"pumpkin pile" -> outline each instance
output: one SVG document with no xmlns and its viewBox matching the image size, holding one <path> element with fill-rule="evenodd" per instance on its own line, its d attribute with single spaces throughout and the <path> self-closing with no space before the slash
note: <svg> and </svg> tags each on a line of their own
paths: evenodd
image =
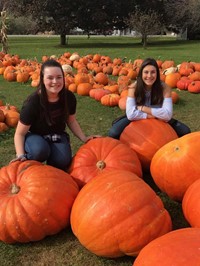
<svg viewBox="0 0 200 266">
<path fill-rule="evenodd" d="M 0 133 L 3 132 L 7 131 L 10 128 L 14 128 L 16 127 L 19 120 L 19 117 L 20 115 L 18 111 L 16 106 L 7 104 L 5 106 L 1 100 L 0 101 Z"/>
<path fill-rule="evenodd" d="M 52 56 L 43 55 L 41 61 L 44 62 L 50 58 L 57 60 L 62 65 L 65 75 L 66 88 L 82 96 L 89 96 L 100 102 L 102 105 L 111 106 L 118 106 L 120 109 L 125 110 L 125 105 L 128 85 L 135 80 L 136 80 L 140 66 L 144 59 L 137 58 L 132 61 L 127 62 L 123 59 L 119 58 L 112 59 L 111 57 L 99 54 L 90 54 L 83 56 L 81 56 L 77 53 L 64 52 L 61 56 L 51 55 Z M 183 62 L 176 66 L 173 60 L 157 60 L 160 72 L 160 78 L 173 88 L 180 90 L 186 90 L 192 93 L 200 93 L 200 63 L 196 62 Z M 38 62 L 37 59 L 32 60 L 22 59 L 17 55 L 4 54 L 1 51 L 0 56 L 0 74 L 8 81 L 13 81 L 23 83 L 30 81 L 32 87 L 37 87 L 39 80 L 39 74 L 41 66 L 41 62 Z M 173 90 L 172 98 L 174 103 L 177 103 L 179 99 L 179 95 L 177 91 Z"/>
</svg>

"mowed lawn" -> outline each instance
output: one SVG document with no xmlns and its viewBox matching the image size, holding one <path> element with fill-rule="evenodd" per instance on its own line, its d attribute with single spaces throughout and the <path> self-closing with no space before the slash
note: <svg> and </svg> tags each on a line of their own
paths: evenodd
<svg viewBox="0 0 200 266">
<path fill-rule="evenodd" d="M 183 41 L 168 37 L 162 38 L 155 37 L 149 39 L 147 49 L 143 49 L 140 38 L 124 37 L 99 37 L 91 36 L 89 39 L 85 36 L 75 37 L 69 35 L 68 45 L 63 47 L 59 45 L 60 40 L 59 36 L 41 37 L 37 36 L 33 37 L 9 37 L 8 41 L 10 54 L 17 54 L 23 59 L 34 59 L 40 62 L 43 55 L 52 55 L 59 56 L 66 52 L 76 52 L 83 56 L 96 53 L 109 56 L 113 59 L 117 57 L 123 58 L 125 62 L 133 61 L 138 58 L 152 57 L 156 59 L 167 60 L 174 60 L 177 65 L 182 62 L 189 61 L 200 62 L 199 45 L 200 41 Z M 126 256 L 118 259 L 108 259 L 99 257 L 86 250 L 79 242 L 73 234 L 70 227 L 56 235 L 47 237 L 41 241 L 32 243 L 8 245 L 0 241 L 0 265 L 42 265 L 91 266 L 131 266 L 135 258 Z M 125 112 L 116 107 L 109 107 L 103 106 L 98 102 L 91 98 L 76 95 L 78 103 L 77 110 L 77 118 L 80 123 L 83 130 L 86 134 L 99 134 L 106 136 L 113 120 L 118 116 L 122 115 Z M 173 88 L 179 95 L 180 101 L 174 105 L 174 117 L 185 123 L 194 131 L 200 131 L 199 112 L 199 107 L 200 95 L 178 90 Z M 23 101 L 29 93 L 36 90 L 30 86 L 30 82 L 23 84 L 5 81 L 2 75 L 0 78 L 0 98 L 6 103 L 17 106 L 20 110 Z M 172 218 L 174 229 L 189 226 L 182 215 L 181 204 L 171 200 L 154 185 L 150 176 L 145 176 L 149 183 L 163 201 Z M 7 130 L 7 132 L 0 134 L 0 167 L 7 165 L 11 159 L 15 157 L 15 153 L 13 141 L 14 129 Z M 78 139 L 71 135 L 72 148 L 74 154 L 82 144 Z"/>
</svg>

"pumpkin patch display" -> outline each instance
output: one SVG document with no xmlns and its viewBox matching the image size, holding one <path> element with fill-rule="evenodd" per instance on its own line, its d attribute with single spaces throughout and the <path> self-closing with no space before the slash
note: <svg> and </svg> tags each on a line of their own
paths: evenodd
<svg viewBox="0 0 200 266">
<path fill-rule="evenodd" d="M 0 215 L 1 219 L 0 228 L 0 240 L 8 244 L 19 242 L 23 243 L 33 241 L 37 241 L 42 239 L 46 236 L 55 234 L 69 225 L 70 214 L 72 205 L 79 191 L 76 183 L 66 172 L 48 165 L 44 165 L 40 162 L 28 160 L 23 162 L 14 162 L 0 169 Z"/>
<path fill-rule="evenodd" d="M 188 222 L 192 227 L 196 227 L 200 228 L 200 192 L 199 194 L 200 188 L 200 178 L 193 183 L 192 183 L 186 191 L 183 197 L 182 206 L 183 213 L 185 217 Z"/>
<path fill-rule="evenodd" d="M 133 121 L 125 128 L 120 137 L 120 142 L 124 143 L 134 150 L 137 154 L 141 162 L 144 171 L 149 171 L 150 165 L 152 158 L 157 151 L 164 145 L 172 140 L 178 138 L 177 134 L 171 126 L 167 123 L 157 119 L 143 119 L 145 120 Z"/>
<path fill-rule="evenodd" d="M 183 136 L 168 143 L 159 149 L 155 154 L 152 159 L 150 169 L 151 175 L 155 182 L 157 186 L 171 198 L 177 201 L 182 201 L 184 195 L 189 186 L 195 181 L 200 178 L 200 152 L 199 154 L 200 146 L 200 141 L 199 143 L 200 136 L 200 132 L 194 132 Z"/>
<path fill-rule="evenodd" d="M 99 138 L 93 139 L 86 143 L 81 146 L 73 158 L 71 164 L 69 168 L 68 173 L 73 177 L 80 187 L 84 186 L 86 183 L 95 177 L 99 174 L 104 171 L 109 171 L 114 169 L 131 171 L 140 177 L 142 177 L 142 171 L 141 164 L 136 153 L 130 148 L 126 145 L 122 143 L 118 140 L 108 137 L 103 137 Z"/>
<path fill-rule="evenodd" d="M 74 202 L 71 213 L 71 227 L 73 232 L 83 246 L 96 255 L 105 257 L 114 258 L 126 255 L 133 256 L 137 255 L 144 246 L 154 239 L 170 231 L 172 225 L 170 215 L 164 207 L 162 201 L 150 187 L 143 180 L 133 173 L 122 170 L 114 170 L 103 172 L 86 184 L 80 191 Z"/>
<path fill-rule="evenodd" d="M 184 228 L 182 229 L 178 229 L 170 232 L 152 241 L 147 245 L 143 248 L 135 260 L 132 266 L 161 266 L 159 265 L 166 266 L 190 266 L 188 265 L 195 266 L 200 266 L 200 228 Z"/>
</svg>

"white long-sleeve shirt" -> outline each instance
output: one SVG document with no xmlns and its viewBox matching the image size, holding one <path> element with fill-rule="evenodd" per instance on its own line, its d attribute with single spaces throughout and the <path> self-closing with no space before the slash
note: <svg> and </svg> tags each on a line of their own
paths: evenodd
<svg viewBox="0 0 200 266">
<path fill-rule="evenodd" d="M 162 106 L 157 105 L 159 106 L 151 105 L 150 102 L 150 97 L 147 97 L 145 102 L 145 106 L 150 107 L 152 115 L 157 118 L 167 122 L 168 121 L 172 118 L 173 112 L 173 107 L 172 98 L 164 98 Z M 126 108 L 126 114 L 128 119 L 132 121 L 133 120 L 147 119 L 147 113 L 141 111 L 137 109 L 136 101 L 135 98 L 129 97 L 127 97 Z"/>
</svg>

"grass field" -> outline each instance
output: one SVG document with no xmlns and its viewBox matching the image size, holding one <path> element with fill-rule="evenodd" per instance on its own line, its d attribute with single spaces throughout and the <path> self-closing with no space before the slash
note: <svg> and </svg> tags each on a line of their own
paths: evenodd
<svg viewBox="0 0 200 266">
<path fill-rule="evenodd" d="M 159 58 L 163 60 L 172 59 L 178 64 L 184 61 L 191 61 L 200 62 L 199 45 L 199 41 L 182 41 L 171 38 L 150 38 L 147 49 L 143 49 L 139 39 L 127 37 L 95 37 L 93 36 L 89 39 L 82 37 L 69 37 L 69 45 L 62 48 L 59 44 L 59 37 L 9 37 L 9 53 L 14 54 L 18 54 L 20 58 L 31 59 L 35 58 L 40 62 L 43 55 L 60 55 L 67 51 L 72 52 L 78 52 L 81 56 L 89 54 L 99 53 L 103 55 L 108 55 L 113 58 L 117 57 L 124 58 L 128 61 L 133 60 L 139 57 L 142 58 L 150 57 Z M 70 228 L 67 228 L 56 235 L 48 237 L 41 241 L 33 243 L 9 245 L 0 242 L 0 265 L 4 266 L 11 265 L 29 265 L 45 266 L 49 265 L 86 266 L 132 266 L 134 258 L 126 256 L 118 259 L 107 259 L 95 256 L 85 249 L 78 241 L 71 232 Z M 87 134 L 100 134 L 106 136 L 112 121 L 123 113 L 118 107 L 111 108 L 103 106 L 94 100 L 88 97 L 83 97 L 76 95 L 78 103 L 77 116 L 83 130 Z M 200 131 L 199 114 L 199 108 L 200 94 L 192 94 L 186 91 L 178 91 L 180 101 L 174 107 L 174 117 L 185 123 L 194 131 Z M 0 75 L 0 98 L 5 102 L 16 106 L 20 109 L 23 101 L 34 89 L 30 87 L 30 83 L 23 84 L 19 84 L 15 82 L 7 82 Z M 163 201 L 172 218 L 174 229 L 184 227 L 188 225 L 183 216 L 181 209 L 181 204 L 171 200 L 163 193 L 158 190 L 148 175 L 147 179 L 149 183 L 159 195 Z M 14 128 L 0 135 L 0 167 L 6 165 L 15 155 L 13 140 Z M 74 154 L 81 144 L 75 137 L 71 136 L 72 146 Z"/>
</svg>

